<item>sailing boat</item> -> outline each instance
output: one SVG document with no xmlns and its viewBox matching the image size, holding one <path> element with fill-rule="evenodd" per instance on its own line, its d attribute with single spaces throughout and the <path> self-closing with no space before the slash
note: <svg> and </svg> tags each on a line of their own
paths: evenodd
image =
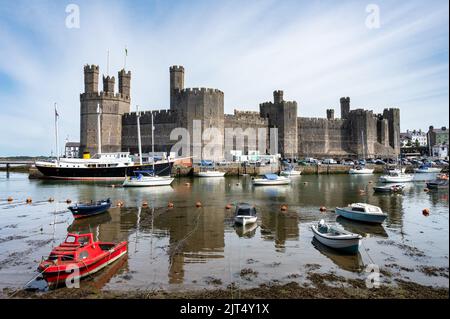
<svg viewBox="0 0 450 319">
<path fill-rule="evenodd" d="M 225 173 L 226 172 L 217 171 L 215 168 L 215 162 L 211 163 L 210 161 L 206 161 L 202 159 L 201 161 L 200 164 L 200 170 L 197 174 L 196 172 L 196 176 L 201 177 L 224 177 Z M 209 167 L 207 166 L 211 167 L 212 165 L 212 169 L 210 169 L 202 170 L 202 167 Z M 202 152 L 202 157 L 203 159 L 203 150 Z"/>
<path fill-rule="evenodd" d="M 361 164 L 356 167 L 349 170 L 349 174 L 373 174 L 374 169 L 365 168 L 365 164 Z M 363 160 L 365 160 L 365 151 L 364 134 L 362 130 L 361 132 L 362 143 L 363 155 Z"/>
<path fill-rule="evenodd" d="M 156 175 L 155 170 L 154 147 L 154 131 L 153 112 L 151 112 L 152 138 L 152 151 L 153 157 L 152 166 L 152 170 L 138 170 L 134 171 L 134 176 L 126 177 L 126 178 L 123 184 L 124 187 L 134 187 L 157 186 L 165 186 L 170 185 L 173 181 L 175 179 L 170 176 L 160 176 Z M 140 165 L 142 165 L 142 150 L 140 128 L 140 113 L 137 106 L 137 113 L 136 111 L 137 121 L 138 141 L 139 155 Z"/>
</svg>

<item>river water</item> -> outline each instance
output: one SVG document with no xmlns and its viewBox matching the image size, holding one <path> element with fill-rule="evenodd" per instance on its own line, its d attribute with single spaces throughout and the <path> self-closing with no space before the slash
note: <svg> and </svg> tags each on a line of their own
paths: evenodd
<svg viewBox="0 0 450 319">
<path fill-rule="evenodd" d="M 373 264 L 382 270 L 380 278 L 383 284 L 395 284 L 395 278 L 428 285 L 448 287 L 449 259 L 449 203 L 448 190 L 424 192 L 425 180 L 434 179 L 433 175 L 422 174 L 416 182 L 408 184 L 402 195 L 375 194 L 372 189 L 379 176 L 325 175 L 307 175 L 295 177 L 291 186 L 252 186 L 250 176 L 218 178 L 178 178 L 168 187 L 126 189 L 105 183 L 82 183 L 29 180 L 27 174 L 12 173 L 8 179 L 4 172 L 0 176 L 0 288 L 19 288 L 37 274 L 36 268 L 42 256 L 47 256 L 53 246 L 63 241 L 68 231 L 93 232 L 95 237 L 104 241 L 128 240 L 128 256 L 113 264 L 82 284 L 88 283 L 102 289 L 128 290 L 151 289 L 180 290 L 225 287 L 232 283 L 245 287 L 255 287 L 262 283 L 308 282 L 307 272 L 331 273 L 348 278 L 367 278 L 366 265 Z M 343 255 L 322 246 L 314 240 L 310 227 L 321 219 L 337 224 L 347 230 L 361 234 L 364 238 L 358 254 L 353 256 Z M 353 202 L 365 202 L 379 206 L 390 215 L 382 225 L 372 226 L 338 218 L 332 210 L 337 206 L 344 206 Z M 124 201 L 124 206 L 110 209 L 108 213 L 75 222 L 67 208 L 66 198 L 76 202 L 108 198 Z M 248 202 L 255 205 L 258 212 L 258 224 L 250 227 L 235 227 L 233 223 L 233 209 L 226 210 L 226 203 Z M 423 208 L 430 208 L 429 217 L 422 214 Z M 32 197 L 33 204 L 25 204 L 26 197 Z M 289 206 L 286 212 L 279 210 L 282 204 Z M 330 211 L 320 212 L 320 206 L 326 206 Z M 15 199 L 12 203 L 6 202 L 9 195 Z M 175 208 L 167 208 L 167 202 L 172 202 Z M 199 209 L 194 204 L 199 201 L 203 204 Z M 148 207 L 142 208 L 143 201 L 148 201 Z M 47 201 L 51 196 L 55 202 Z"/>
</svg>

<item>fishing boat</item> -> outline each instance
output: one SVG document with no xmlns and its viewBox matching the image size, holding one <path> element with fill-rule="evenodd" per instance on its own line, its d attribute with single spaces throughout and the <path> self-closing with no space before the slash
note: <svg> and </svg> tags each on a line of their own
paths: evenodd
<svg viewBox="0 0 450 319">
<path fill-rule="evenodd" d="M 401 193 L 403 190 L 405 186 L 406 185 L 400 184 L 396 184 L 394 185 L 388 185 L 374 186 L 373 188 L 375 192 L 384 193 Z"/>
<path fill-rule="evenodd" d="M 352 233 L 347 231 L 325 223 L 323 219 L 316 225 L 312 225 L 311 228 L 313 232 L 315 239 L 324 245 L 332 248 L 350 253 L 357 253 L 359 248 L 360 241 L 363 237 L 361 235 Z"/>
<path fill-rule="evenodd" d="M 253 185 L 257 186 L 258 185 L 287 185 L 291 183 L 291 182 L 290 178 L 284 176 L 280 176 L 275 174 L 265 174 L 263 178 L 256 178 L 252 180 Z"/>
<path fill-rule="evenodd" d="M 77 203 L 74 205 L 68 207 L 68 208 L 72 213 L 75 219 L 85 218 L 88 217 L 97 215 L 106 212 L 111 206 L 111 201 L 108 197 L 108 199 L 89 203 Z"/>
<path fill-rule="evenodd" d="M 53 249 L 48 257 L 41 261 L 38 268 L 42 275 L 49 285 L 56 285 L 59 283 L 65 283 L 66 279 L 73 280 L 79 279 L 92 274 L 98 271 L 124 256 L 127 252 L 127 242 L 125 241 L 118 243 L 94 241 L 92 233 L 80 234 L 69 233 L 63 243 Z M 73 272 L 74 268 L 79 271 Z"/>
<path fill-rule="evenodd" d="M 382 211 L 380 207 L 364 203 L 354 203 L 344 207 L 336 207 L 335 211 L 337 215 L 344 217 L 348 219 L 354 220 L 362 222 L 373 223 L 381 224 L 387 217 L 387 214 Z"/>
<path fill-rule="evenodd" d="M 428 189 L 448 189 L 449 187 L 449 182 L 448 175 L 442 174 L 444 175 L 440 175 L 434 180 L 426 183 Z"/>
<path fill-rule="evenodd" d="M 154 171 L 150 170 L 144 171 L 140 170 L 134 172 L 134 176 L 127 177 L 123 183 L 123 187 L 138 187 L 161 186 L 165 186 L 169 185 L 173 182 L 174 178 L 170 176 L 161 176 L 155 175 Z"/>
<path fill-rule="evenodd" d="M 358 166 L 349 170 L 349 174 L 373 174 L 374 170 L 375 169 L 371 169 L 364 167 L 366 166 L 360 165 Z"/>
<path fill-rule="evenodd" d="M 235 223 L 245 226 L 245 225 L 255 223 L 257 220 L 256 210 L 254 206 L 247 203 L 238 203 L 236 207 L 234 221 L 235 219 Z"/>
<path fill-rule="evenodd" d="M 412 182 L 414 179 L 414 175 L 402 173 L 398 171 L 393 171 L 386 175 L 381 176 L 380 175 L 379 182 L 384 183 L 397 183 Z"/>
<path fill-rule="evenodd" d="M 425 163 L 421 165 L 420 164 L 419 168 L 415 168 L 414 171 L 416 173 L 439 173 L 441 172 L 441 168 L 436 167 L 432 167 L 432 164 L 430 163 Z"/>
</svg>

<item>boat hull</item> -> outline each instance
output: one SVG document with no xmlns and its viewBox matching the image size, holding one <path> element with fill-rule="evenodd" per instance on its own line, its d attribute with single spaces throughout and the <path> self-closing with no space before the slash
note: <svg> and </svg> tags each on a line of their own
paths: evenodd
<svg viewBox="0 0 450 319">
<path fill-rule="evenodd" d="M 38 165 L 37 163 L 36 168 L 43 174 L 45 178 L 63 180 L 96 180 L 101 181 L 124 180 L 126 175 L 127 176 L 133 175 L 135 170 L 150 170 L 154 168 L 152 164 L 126 166 L 126 167 L 79 168 L 61 167 Z M 174 162 L 166 162 L 164 163 L 159 163 L 155 164 L 155 173 L 161 176 L 169 176 Z"/>
<path fill-rule="evenodd" d="M 336 208 L 335 210 L 337 215 L 341 216 L 345 218 L 357 221 L 368 223 L 380 224 L 384 222 L 384 221 L 387 217 L 387 215 L 383 214 L 371 214 L 360 212 L 362 213 L 352 211 L 348 211 L 342 208 Z"/>
<path fill-rule="evenodd" d="M 314 234 L 314 238 L 322 244 L 328 247 L 338 250 L 353 254 L 357 253 L 359 249 L 360 237 L 356 236 L 349 238 L 340 239 L 334 238 L 328 238 L 322 235 L 316 228 L 317 227 L 312 226 L 313 234 Z"/>
<path fill-rule="evenodd" d="M 111 203 L 109 201 L 109 203 L 97 206 L 87 207 L 82 207 L 76 206 L 78 205 L 68 207 L 68 208 L 72 213 L 74 218 L 76 219 L 85 218 L 93 216 L 104 213 L 111 207 Z"/>
<path fill-rule="evenodd" d="M 441 171 L 441 169 L 439 168 L 427 168 L 423 169 L 418 168 L 414 169 L 414 172 L 417 173 L 440 173 Z"/>
<path fill-rule="evenodd" d="M 386 176 L 381 176 L 379 179 L 380 182 L 385 183 L 399 183 L 412 182 L 414 178 L 413 176 L 400 177 Z"/>
<path fill-rule="evenodd" d="M 355 169 L 350 169 L 349 172 L 349 174 L 373 174 L 374 170 L 375 169 L 359 169 L 361 170 Z"/>
<path fill-rule="evenodd" d="M 161 177 L 159 176 L 155 178 L 145 178 L 142 180 L 140 180 L 126 179 L 123 184 L 124 187 L 142 187 L 163 186 L 167 186 L 171 184 L 173 182 L 174 178 L 170 177 Z"/>
<path fill-rule="evenodd" d="M 257 186 L 272 185 L 287 185 L 291 183 L 291 180 L 287 178 L 285 179 L 272 180 L 264 179 L 254 179 L 253 181 L 253 185 Z"/>
<path fill-rule="evenodd" d="M 123 242 L 118 244 L 112 249 L 109 251 L 105 251 L 104 253 L 92 260 L 78 263 L 70 263 L 58 266 L 53 266 L 45 268 L 39 265 L 38 270 L 41 271 L 44 278 L 49 285 L 56 285 L 64 283 L 68 280 L 70 281 L 80 279 L 95 273 L 124 256 L 127 252 L 127 242 Z M 72 270 L 78 269 L 77 273 Z"/>
<path fill-rule="evenodd" d="M 207 172 L 199 172 L 195 175 L 198 177 L 224 177 L 225 173 L 226 172 L 214 171 L 211 171 Z"/>
<path fill-rule="evenodd" d="M 287 176 L 297 176 L 301 175 L 301 171 L 296 171 L 292 170 L 294 171 L 281 171 L 280 175 Z"/>
<path fill-rule="evenodd" d="M 246 216 L 238 215 L 234 217 L 235 223 L 245 226 L 246 225 L 255 223 L 257 221 L 257 217 L 255 216 Z"/>
</svg>

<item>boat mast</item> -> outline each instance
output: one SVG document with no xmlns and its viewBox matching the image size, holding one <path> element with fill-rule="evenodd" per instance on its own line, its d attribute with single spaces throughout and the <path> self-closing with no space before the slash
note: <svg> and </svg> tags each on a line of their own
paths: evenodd
<svg viewBox="0 0 450 319">
<path fill-rule="evenodd" d="M 154 124 L 153 117 L 153 113 L 151 110 L 151 120 L 152 136 L 152 157 L 153 159 L 152 164 L 153 171 L 155 174 L 155 163 L 154 146 Z"/>
<path fill-rule="evenodd" d="M 97 121 L 98 139 L 98 154 L 101 154 L 101 149 L 102 145 L 101 138 L 101 110 L 100 105 L 101 104 L 97 103 Z"/>
<path fill-rule="evenodd" d="M 56 151 L 57 163 L 59 163 L 59 154 L 58 131 L 58 119 L 59 115 L 57 111 L 57 104 L 55 101 L 54 105 L 55 109 L 55 131 L 56 147 Z"/>
<path fill-rule="evenodd" d="M 141 141 L 140 124 L 140 116 L 139 107 L 137 104 L 136 109 L 137 124 L 138 142 L 139 155 L 140 165 L 142 165 L 143 164 L 142 159 L 142 146 Z"/>
</svg>

